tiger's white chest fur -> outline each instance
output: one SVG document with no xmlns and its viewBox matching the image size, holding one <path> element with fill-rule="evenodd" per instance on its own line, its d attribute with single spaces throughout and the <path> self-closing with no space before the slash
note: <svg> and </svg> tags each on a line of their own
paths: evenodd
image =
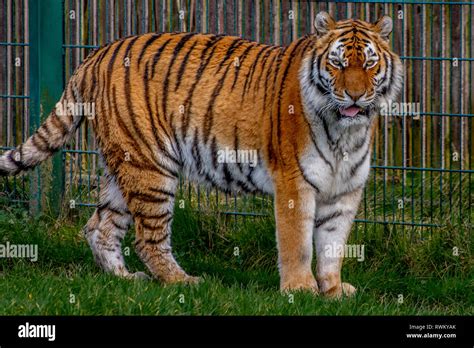
<svg viewBox="0 0 474 348">
<path fill-rule="evenodd" d="M 308 57 L 304 61 L 300 71 L 300 84 L 303 108 L 311 130 L 311 141 L 308 145 L 305 152 L 300 159 L 300 166 L 306 178 L 318 192 L 318 200 L 325 201 L 331 201 L 344 194 L 363 187 L 368 178 L 370 166 L 370 130 L 375 117 L 366 115 L 341 120 L 332 109 L 328 107 L 327 97 L 318 91 L 318 83 L 320 83 L 320 73 L 314 67 L 315 62 Z"/>
<path fill-rule="evenodd" d="M 318 192 L 317 196 L 319 200 L 326 201 L 363 187 L 368 177 L 370 166 L 370 134 L 369 126 L 359 125 L 349 128 L 343 128 L 336 125 L 325 125 L 321 118 L 313 121 L 311 126 L 312 130 L 312 140 L 308 145 L 304 154 L 300 160 L 300 165 L 303 172 L 308 181 L 315 187 Z"/>
</svg>

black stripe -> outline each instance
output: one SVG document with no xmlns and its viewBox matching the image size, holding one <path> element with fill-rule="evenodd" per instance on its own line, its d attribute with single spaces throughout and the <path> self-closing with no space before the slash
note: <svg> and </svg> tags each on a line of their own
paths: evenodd
<svg viewBox="0 0 474 348">
<path fill-rule="evenodd" d="M 252 193 L 256 191 L 252 186 L 251 188 L 247 182 L 244 182 L 237 179 L 232 182 L 237 186 L 237 190 L 244 193 Z"/>
<path fill-rule="evenodd" d="M 181 129 L 183 138 L 185 138 L 188 130 L 192 105 L 192 100 L 196 87 L 202 76 L 205 69 L 209 63 L 214 54 L 214 52 L 217 46 L 215 45 L 225 37 L 223 36 L 213 36 L 207 43 L 205 48 L 202 52 L 200 59 L 201 62 L 199 67 L 196 72 L 195 79 L 189 91 L 186 99 L 184 104 L 187 110 L 184 115 L 184 118 Z M 211 50 L 209 54 L 206 59 L 206 53 Z"/>
<path fill-rule="evenodd" d="M 115 46 L 115 48 L 109 61 L 107 65 L 106 84 L 106 88 L 107 94 L 108 96 L 111 92 L 111 88 L 110 88 L 113 77 L 114 65 L 116 59 L 121 47 L 124 43 L 126 41 L 122 40 Z M 97 123 L 98 127 L 103 127 L 105 136 L 108 137 L 109 133 L 109 123 L 107 122 L 99 122 Z M 113 99 L 109 97 L 104 100 L 107 100 L 108 108 L 109 110 L 113 110 L 113 106 L 111 104 L 111 99 Z M 114 46 L 115 45 L 111 45 L 110 48 Z"/>
<path fill-rule="evenodd" d="M 234 129 L 234 148 L 237 154 L 239 147 L 239 138 L 237 124 L 235 124 Z M 241 173 L 243 173 L 242 164 L 243 163 L 238 162 L 237 164 L 239 169 Z"/>
<path fill-rule="evenodd" d="M 222 89 L 227 75 L 230 70 L 231 64 L 227 65 L 227 66 L 225 71 L 219 80 L 214 89 L 211 96 L 209 101 L 207 110 L 206 115 L 204 118 L 203 133 L 203 140 L 204 144 L 207 144 L 211 131 L 213 124 L 214 117 L 213 108 L 214 104 Z M 248 51 L 248 47 L 247 49 L 246 51 Z"/>
<path fill-rule="evenodd" d="M 100 201 L 97 206 L 97 212 L 100 218 L 101 219 L 102 219 L 101 215 L 102 211 L 106 209 L 110 203 L 110 202 L 107 201 L 107 202 Z"/>
<path fill-rule="evenodd" d="M 119 51 L 123 44 L 124 44 L 125 40 L 122 40 L 117 44 L 110 60 L 109 61 L 107 68 L 108 84 L 108 89 L 110 89 L 110 82 L 112 79 L 113 71 L 114 71 L 113 67 Z"/>
<path fill-rule="evenodd" d="M 162 237 L 157 240 L 153 239 L 145 239 L 144 242 L 146 244 L 158 245 L 164 242 L 168 237 L 169 239 L 169 234 L 167 231 Z M 152 228 L 151 228 L 149 229 L 154 229 Z"/>
<path fill-rule="evenodd" d="M 108 203 L 107 204 L 107 205 L 100 208 L 102 209 L 106 209 L 114 213 L 115 214 L 123 216 L 124 215 L 128 215 L 128 212 L 119 210 L 114 208 Z"/>
<path fill-rule="evenodd" d="M 186 54 L 184 58 L 182 59 L 180 67 L 179 67 L 176 79 L 176 84 L 174 89 L 175 93 L 178 89 L 181 83 L 189 57 L 193 51 L 196 45 L 197 45 L 197 41 L 193 43 L 193 44 Z"/>
<path fill-rule="evenodd" d="M 162 169 L 164 167 L 155 167 L 153 170 L 166 177 L 173 179 L 178 179 L 178 173 L 175 171 L 171 171 L 167 169 L 166 170 Z"/>
<path fill-rule="evenodd" d="M 39 129 L 43 129 L 44 130 L 46 134 L 46 138 L 49 139 L 51 136 L 51 131 L 49 127 L 49 123 L 47 119 L 46 122 L 45 122 L 41 125 Z"/>
<path fill-rule="evenodd" d="M 202 172 L 202 161 L 200 152 L 199 147 L 198 132 L 197 128 L 194 133 L 193 143 L 192 150 L 192 154 L 196 164 L 196 168 L 198 172 L 199 176 Z"/>
<path fill-rule="evenodd" d="M 319 92 L 323 95 L 328 94 L 330 91 L 329 85 L 331 85 L 326 81 L 324 80 L 320 74 L 320 69 L 322 57 L 316 57 L 315 60 L 316 66 L 317 64 L 316 76 L 318 80 L 318 82 L 317 83 L 314 79 L 314 62 L 312 65 L 312 72 L 311 81 L 313 85 L 315 85 Z"/>
<path fill-rule="evenodd" d="M 254 183 L 253 176 L 253 172 L 255 167 L 249 167 L 249 171 L 246 176 L 247 181 L 253 186 L 255 191 L 261 191 L 255 182 Z M 260 161 L 260 157 L 258 155 L 258 162 Z"/>
<path fill-rule="evenodd" d="M 270 119 L 269 117 L 270 124 L 269 139 L 267 151 L 268 151 L 268 157 L 270 162 L 274 156 L 273 139 L 274 138 L 273 131 L 273 104 L 270 107 Z M 274 76 L 271 100 L 274 100 L 275 92 L 276 88 L 275 87 L 276 79 L 278 75 L 281 64 L 282 57 L 285 53 L 284 49 L 279 52 L 276 58 L 276 69 L 273 73 Z M 265 86 L 264 105 L 264 111 L 266 107 L 266 98 L 268 93 L 267 84 L 270 74 L 271 73 L 267 73 L 267 78 L 265 82 Z M 275 61 L 272 61 L 271 67 L 271 71 L 273 71 L 273 66 Z"/>
<path fill-rule="evenodd" d="M 210 173 L 204 172 L 205 180 L 209 183 L 214 187 L 218 187 L 221 190 L 226 193 L 230 193 L 230 192 L 229 188 L 225 187 L 223 187 L 212 178 L 209 174 Z"/>
<path fill-rule="evenodd" d="M 50 138 L 45 138 L 42 134 L 37 131 L 35 134 L 34 136 L 33 134 L 32 140 L 35 146 L 36 146 L 42 151 L 46 152 L 53 153 L 59 149 L 60 147 L 55 146 L 51 146 L 51 145 L 48 140 Z M 35 136 L 39 137 L 41 140 L 45 145 L 46 146 L 37 146 L 39 145 L 36 141 Z"/>
<path fill-rule="evenodd" d="M 164 198 L 158 197 L 155 195 L 140 192 L 136 191 L 132 191 L 128 193 L 127 198 L 128 202 L 130 202 L 135 199 L 145 203 L 166 203 L 170 201 L 169 198 Z"/>
<path fill-rule="evenodd" d="M 124 133 L 127 138 L 132 139 L 133 139 L 133 137 L 129 130 L 129 129 L 122 118 L 118 109 L 118 107 L 116 91 L 115 84 L 112 88 L 112 100 L 113 109 L 116 116 L 116 126 Z M 139 153 L 143 155 L 137 148 L 133 143 L 133 148 L 134 152 Z M 132 156 L 133 159 L 136 156 Z"/>
<path fill-rule="evenodd" d="M 136 251 L 136 252 L 139 256 L 140 254 L 147 244 L 143 243 L 143 240 L 137 238 L 134 243 Z"/>
<path fill-rule="evenodd" d="M 334 204 L 338 201 L 343 197 L 347 195 L 351 194 L 358 190 L 361 190 L 364 186 L 365 185 L 360 185 L 356 187 L 355 187 L 350 190 L 341 192 L 335 195 L 334 195 L 328 199 L 325 200 L 325 203 L 330 204 Z"/>
<path fill-rule="evenodd" d="M 155 225 L 153 225 L 142 220 L 141 222 L 143 227 L 150 229 L 162 229 L 168 225 L 170 221 L 174 218 L 173 217 L 170 213 L 163 217 L 167 217 L 164 220 Z M 155 220 L 157 219 L 152 219 Z M 147 220 L 149 220 L 148 218 Z"/>
<path fill-rule="evenodd" d="M 156 170 L 157 169 L 161 169 L 162 173 L 163 171 L 169 174 L 166 176 L 168 176 L 174 179 L 177 178 L 178 178 L 179 174 L 177 171 L 164 165 L 165 164 L 161 163 L 155 161 Z"/>
<path fill-rule="evenodd" d="M 316 63 L 316 49 L 314 49 L 312 53 L 311 59 L 310 74 L 310 82 L 312 85 L 316 85 L 316 83 L 314 79 L 314 66 Z"/>
<path fill-rule="evenodd" d="M 220 185 L 207 173 L 205 169 L 206 169 L 202 164 L 202 157 L 200 151 L 198 137 L 198 133 L 197 135 L 198 130 L 196 129 L 194 134 L 192 150 L 191 149 L 192 153 L 198 174 L 199 175 L 205 178 L 206 181 L 210 183 L 213 187 L 217 187 L 221 188 L 221 185 Z M 229 191 L 225 189 L 224 191 Z"/>
<path fill-rule="evenodd" d="M 173 198 L 175 197 L 175 194 L 173 192 L 159 188 L 149 188 L 151 191 L 159 193 Z"/>
<path fill-rule="evenodd" d="M 388 73 L 389 66 L 391 62 L 387 59 L 387 55 L 385 52 L 383 55 L 385 59 L 385 70 L 383 75 L 381 79 L 380 78 L 379 86 L 382 86 L 387 80 L 388 76 L 387 72 Z M 379 66 L 380 68 L 380 63 Z"/>
<path fill-rule="evenodd" d="M 235 181 L 234 180 L 232 173 L 229 171 L 228 164 L 224 162 L 223 165 L 223 172 L 225 181 L 228 187 L 230 188 L 231 183 Z"/>
<path fill-rule="evenodd" d="M 323 52 L 318 56 L 317 63 L 317 68 L 318 80 L 319 78 L 319 73 L 321 69 L 321 66 L 324 55 L 325 56 L 329 49 L 332 45 L 332 43 L 330 44 L 327 45 L 329 46 L 326 46 Z"/>
<path fill-rule="evenodd" d="M 167 211 L 164 213 L 157 215 L 154 214 L 150 215 L 145 214 L 143 211 L 139 211 L 141 212 L 136 212 L 132 215 L 134 215 L 134 217 L 138 217 L 144 219 L 162 219 L 162 218 L 171 214 L 171 212 Z"/>
<path fill-rule="evenodd" d="M 110 220 L 114 226 L 115 227 L 118 229 L 123 230 L 128 230 L 129 225 L 124 226 L 118 223 L 112 218 Z"/>
<path fill-rule="evenodd" d="M 339 210 L 337 210 L 331 214 L 314 220 L 314 228 L 318 228 L 328 222 L 343 215 L 343 212 Z"/>
<path fill-rule="evenodd" d="M 272 47 L 273 46 L 266 46 L 260 49 L 260 50 L 253 61 L 253 62 L 251 66 L 249 72 L 246 77 L 243 90 L 243 94 L 242 97 L 249 90 L 250 90 L 252 82 L 252 78 L 255 72 L 256 67 L 260 58 L 265 51 L 269 51 Z"/>
<path fill-rule="evenodd" d="M 323 122 L 323 128 L 326 134 L 326 136 L 330 145 L 334 145 L 334 141 L 330 133 L 326 118 L 325 117 L 321 117 L 321 118 Z"/>
<path fill-rule="evenodd" d="M 267 70 L 264 86 L 264 109 L 266 106 L 266 99 L 268 94 L 268 85 L 270 77 L 272 76 L 271 71 L 273 71 L 275 61 L 278 61 L 276 71 L 274 74 L 276 76 L 277 73 L 280 65 L 281 60 L 281 56 L 284 51 L 282 48 L 277 54 L 273 56 L 269 64 L 268 71 Z"/>
<path fill-rule="evenodd" d="M 321 90 L 322 91 L 326 91 L 322 93 L 322 94 L 329 93 L 330 89 L 330 84 L 326 81 L 324 80 L 320 74 L 322 58 L 322 55 L 317 58 L 317 68 L 316 72 L 317 74 L 317 78 L 319 82 L 317 83 L 317 87 L 321 94 Z M 320 81 L 322 84 L 321 86 L 319 83 Z"/>
<path fill-rule="evenodd" d="M 351 176 L 353 176 L 355 175 L 357 171 L 360 167 L 365 161 L 366 160 L 368 155 L 370 151 L 370 145 L 366 150 L 366 151 L 362 157 L 350 170 Z"/>
<path fill-rule="evenodd" d="M 262 59 L 263 64 L 259 74 L 257 78 L 255 80 L 254 95 L 260 85 L 260 80 L 261 82 L 262 75 L 265 69 L 266 64 L 268 60 L 268 58 L 273 51 L 274 49 L 279 48 L 276 46 L 271 46 L 270 45 L 271 49 L 267 51 Z"/>
<path fill-rule="evenodd" d="M 338 41 L 344 44 L 346 44 L 349 40 L 352 44 L 354 42 L 354 38 L 351 36 L 344 37 L 342 36 L 343 37 L 338 37 Z M 348 35 L 346 34 L 348 33 L 344 34 L 344 35 Z"/>
<path fill-rule="evenodd" d="M 80 87 L 79 92 L 80 90 L 81 95 L 84 95 L 84 91 L 86 80 L 87 78 L 87 81 L 91 80 L 90 91 L 89 89 L 88 99 L 95 99 L 95 92 L 98 84 L 97 81 L 97 76 L 99 67 L 102 60 L 105 56 L 110 47 L 105 50 L 99 55 L 93 64 L 89 67 L 84 69 L 84 73 L 82 75 L 82 79 L 80 83 Z M 88 75 L 92 75 L 91 77 Z"/>
<path fill-rule="evenodd" d="M 138 58 L 137 64 L 139 66 L 148 47 L 161 37 L 163 34 L 159 33 L 161 34 L 152 34 L 152 35 L 146 42 L 142 48 L 142 49 Z"/>
<path fill-rule="evenodd" d="M 212 163 L 214 169 L 217 169 L 218 165 L 217 158 L 217 151 L 218 153 L 217 147 L 216 138 L 214 135 L 211 142 Z"/>
<path fill-rule="evenodd" d="M 159 100 L 159 95 L 157 94 L 155 94 L 155 108 L 158 125 L 166 137 L 167 139 L 171 139 L 171 138 L 170 134 L 169 134 L 166 126 L 163 121 L 162 117 L 160 117 L 160 113 L 158 112 L 159 108 L 159 104 L 158 106 Z"/>
<path fill-rule="evenodd" d="M 142 169 L 147 170 L 156 171 L 165 176 L 174 179 L 178 177 L 178 173 L 172 169 L 168 168 L 154 159 L 152 159 L 153 165 L 148 165 L 144 163 L 137 162 L 136 157 L 143 158 L 146 156 L 134 144 L 133 149 L 135 153 L 140 154 L 139 156 L 131 156 L 131 161 L 137 169 Z M 124 133 L 131 139 L 133 139 L 127 127 L 124 123 L 120 116 L 117 106 L 116 97 L 116 90 L 114 85 L 112 91 L 114 112 L 116 113 L 117 117 L 117 124 Z M 118 149 L 122 151 L 122 149 Z"/>
<path fill-rule="evenodd" d="M 387 66 L 389 62 L 390 64 L 390 73 L 388 87 L 385 88 L 390 89 L 391 86 L 393 82 L 394 78 L 394 69 L 395 67 L 394 60 L 392 59 L 387 59 L 384 54 L 384 56 L 386 60 Z M 388 52 L 389 57 L 392 58 L 391 54 L 389 53 Z M 382 94 L 384 94 L 388 91 L 384 91 L 386 92 Z"/>
<path fill-rule="evenodd" d="M 95 88 L 94 89 L 93 93 L 90 93 L 89 98 L 91 99 L 95 99 L 94 97 L 96 85 L 98 86 L 104 84 L 104 82 L 100 83 L 99 84 L 96 78 L 97 76 L 98 78 L 99 71 L 102 64 L 108 53 L 112 46 L 113 45 L 110 45 L 102 49 L 104 52 L 99 55 L 96 60 L 93 67 L 93 73 L 92 88 Z M 82 75 L 83 79 L 80 84 L 86 79 L 88 79 L 88 77 L 85 73 Z M 79 93 L 83 96 L 83 90 L 79 89 Z"/>
<path fill-rule="evenodd" d="M 323 160 L 330 168 L 332 172 L 334 172 L 334 168 L 324 155 L 317 144 L 315 135 L 312 129 L 310 124 L 306 118 L 304 118 L 305 121 L 307 125 L 308 129 L 310 133 L 310 137 L 315 148 L 318 154 Z"/>
<path fill-rule="evenodd" d="M 177 135 L 176 128 L 175 128 L 172 123 L 170 126 L 172 132 L 173 138 L 172 144 L 173 144 L 173 140 L 176 145 L 175 151 L 178 153 L 179 159 L 179 166 L 181 167 L 183 164 L 183 155 L 179 140 Z M 173 117 L 174 113 L 171 113 L 171 119 L 173 119 Z"/>
<path fill-rule="evenodd" d="M 304 37 L 306 42 L 304 46 L 303 45 L 301 54 L 302 56 L 306 56 L 306 53 L 310 50 L 314 49 L 315 47 L 314 42 L 311 37 L 307 35 L 307 36 Z"/>
<path fill-rule="evenodd" d="M 129 67 L 125 67 L 125 81 L 124 86 L 125 92 L 125 96 L 127 111 L 131 121 L 133 130 L 137 136 L 131 138 L 138 140 L 147 147 L 152 155 L 154 151 L 151 144 L 147 140 L 146 135 L 142 132 L 141 128 L 137 124 L 137 116 L 134 111 L 132 103 L 131 95 L 130 72 Z M 132 47 L 136 41 L 139 37 L 137 36 L 130 41 L 128 45 L 124 54 L 124 57 L 127 57 L 131 60 L 131 57 L 128 57 Z M 172 161 L 179 165 L 179 162 L 166 151 L 163 151 Z M 157 164 L 163 167 L 161 164 L 159 164 L 153 157 L 153 161 Z M 161 145 L 159 141 L 157 145 Z M 162 146 L 162 150 L 165 150 L 163 146 Z"/>
<path fill-rule="evenodd" d="M 307 41 L 303 39 L 300 39 L 293 48 L 290 54 L 289 53 L 288 61 L 283 74 L 280 85 L 278 89 L 278 98 L 277 121 L 277 136 L 278 146 L 281 147 L 281 101 L 282 95 L 290 68 L 292 65 L 292 61 L 296 54 L 300 45 Z M 283 161 L 283 156 L 282 159 Z"/>
<path fill-rule="evenodd" d="M 146 105 L 147 109 L 147 113 L 149 118 L 152 131 L 156 144 L 161 151 L 161 155 L 163 155 L 172 161 L 176 164 L 180 166 L 182 164 L 168 152 L 164 143 L 161 139 L 155 123 L 155 115 L 152 109 L 150 104 L 149 85 L 148 70 L 149 72 L 149 65 L 147 62 L 143 79 Z M 160 126 L 162 124 L 159 122 Z M 156 116 L 159 118 L 159 115 Z"/>
<path fill-rule="evenodd" d="M 159 61 L 161 57 L 161 55 L 167 46 L 173 39 L 174 38 L 170 38 L 158 49 L 153 58 L 152 75 L 152 79 L 154 78 L 156 71 L 156 66 Z"/>
<path fill-rule="evenodd" d="M 220 72 L 220 71 L 223 66 L 231 56 L 236 49 L 237 49 L 245 43 L 245 41 L 240 38 L 236 38 L 228 48 L 226 54 L 220 63 L 216 72 L 216 74 Z"/>
<path fill-rule="evenodd" d="M 319 83 L 317 83 L 316 86 L 318 90 L 321 95 L 325 95 L 329 93 L 329 90 L 328 90 Z"/>
<path fill-rule="evenodd" d="M 172 71 L 173 66 L 176 61 L 176 59 L 182 49 L 188 40 L 189 41 L 195 34 L 190 32 L 189 34 L 183 35 L 179 41 L 176 45 L 173 52 L 170 63 L 169 63 L 167 72 L 164 79 L 163 86 L 163 94 L 162 103 L 163 117 L 167 120 L 167 110 L 168 94 L 169 78 Z"/>
<path fill-rule="evenodd" d="M 46 140 L 43 136 L 36 132 L 31 138 L 31 140 L 33 144 L 39 151 L 49 153 L 47 154 L 52 154 L 54 151 L 51 149 L 50 149 L 49 145 Z M 37 138 L 39 137 L 42 141 L 42 144 L 38 143 Z"/>
<path fill-rule="evenodd" d="M 149 74 L 150 64 L 152 64 L 153 64 L 152 69 L 151 79 L 153 79 L 156 72 L 156 67 L 161 57 L 164 50 L 167 46 L 173 39 L 174 38 L 170 38 L 158 49 L 153 58 L 153 62 L 151 63 L 151 61 L 146 65 L 145 70 L 145 75 L 147 80 L 150 79 Z M 156 116 L 158 121 L 158 125 L 166 136 L 170 139 L 170 136 L 167 131 L 165 126 L 163 124 L 159 115 L 158 113 Z M 157 135 L 154 139 L 158 139 Z M 169 154 L 168 155 L 169 157 L 173 157 Z M 158 110 L 158 107 L 156 107 L 156 110 Z M 174 35 L 176 34 L 172 34 L 170 35 Z"/>
<path fill-rule="evenodd" d="M 69 133 L 69 129 L 67 125 L 61 120 L 55 112 L 55 110 L 53 110 L 50 117 L 53 124 L 58 129 L 60 129 L 61 134 L 63 137 Z"/>
<path fill-rule="evenodd" d="M 34 166 L 32 165 L 25 165 L 23 162 L 23 154 L 22 152 L 23 144 L 20 144 L 17 148 L 9 154 L 8 159 L 15 164 L 15 165 L 19 171 L 25 171 Z M 20 159 L 18 160 L 15 159 L 17 153 L 21 154 L 19 155 Z"/>
<path fill-rule="evenodd" d="M 356 152 L 364 146 L 367 140 L 367 134 L 369 130 L 369 127 L 367 127 L 366 130 L 364 137 L 359 140 L 354 146 L 352 149 L 352 152 Z"/>
<path fill-rule="evenodd" d="M 85 88 L 86 83 L 90 80 L 89 74 L 90 70 L 95 71 L 97 67 L 101 64 L 103 60 L 113 45 L 109 45 L 97 50 L 98 55 L 93 57 L 89 60 L 84 61 L 80 68 L 82 72 L 80 76 L 81 78 L 78 89 L 83 96 Z M 93 84 L 96 83 L 95 78 L 95 73 L 92 77 Z M 95 88 L 94 84 L 91 88 Z M 80 75 L 75 75 L 78 76 Z"/>
<path fill-rule="evenodd" d="M 102 71 L 102 79 L 101 83 L 102 87 L 102 93 L 101 97 L 105 105 L 103 105 L 104 109 L 106 106 L 111 113 L 112 113 L 110 90 L 107 87 L 107 74 L 103 69 Z M 102 116 L 99 114 L 95 119 L 95 131 L 103 134 L 104 139 L 107 139 L 109 136 L 109 126 L 110 128 L 109 122 L 104 122 L 103 126 L 101 122 L 97 122 L 98 117 Z M 98 140 L 98 144 L 101 145 L 101 142 L 99 138 Z M 103 128 L 103 131 L 100 130 L 100 128 Z M 109 115 L 109 117 L 111 116 L 113 115 Z"/>
<path fill-rule="evenodd" d="M 303 178 L 318 194 L 320 191 L 319 187 L 308 177 L 304 171 L 304 169 L 301 165 L 301 163 L 298 155 L 295 151 L 295 156 L 298 166 L 298 167 Z"/>
<path fill-rule="evenodd" d="M 375 71 L 374 76 L 378 75 L 379 74 L 381 69 L 381 65 L 379 63 L 377 66 L 377 70 Z"/>
<path fill-rule="evenodd" d="M 241 69 L 242 64 L 246 58 L 251 49 L 255 47 L 255 44 L 249 44 L 249 46 L 247 47 L 239 58 L 239 66 L 236 66 L 235 69 L 235 73 L 233 82 L 231 87 L 231 91 L 233 90 L 238 79 Z M 244 93 L 243 92 L 241 97 L 243 100 L 244 94 Z"/>
</svg>

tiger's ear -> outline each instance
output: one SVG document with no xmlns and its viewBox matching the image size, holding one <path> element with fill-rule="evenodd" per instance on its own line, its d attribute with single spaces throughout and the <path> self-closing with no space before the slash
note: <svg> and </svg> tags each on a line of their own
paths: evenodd
<svg viewBox="0 0 474 348">
<path fill-rule="evenodd" d="M 374 27 L 375 31 L 379 33 L 383 39 L 388 41 L 389 40 L 389 36 L 392 31 L 393 27 L 393 22 L 391 17 L 387 16 L 382 16 L 374 25 Z"/>
<path fill-rule="evenodd" d="M 314 24 L 315 28 L 319 37 L 324 35 L 335 27 L 335 22 L 333 18 L 326 12 L 322 11 L 324 12 L 319 12 L 316 16 Z"/>
</svg>

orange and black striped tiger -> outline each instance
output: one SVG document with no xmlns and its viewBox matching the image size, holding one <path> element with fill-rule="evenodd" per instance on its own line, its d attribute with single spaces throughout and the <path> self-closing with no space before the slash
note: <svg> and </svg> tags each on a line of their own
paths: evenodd
<svg viewBox="0 0 474 348">
<path fill-rule="evenodd" d="M 261 44 L 230 36 L 187 33 L 153 33 L 125 38 L 102 47 L 85 60 L 68 82 L 59 105 L 95 103 L 95 115 L 91 120 L 106 167 L 106 183 L 101 192 L 99 205 L 83 230 L 97 262 L 105 270 L 124 277 L 147 277 L 144 272 L 128 273 L 121 251 L 121 241 L 133 221 L 136 229 L 136 251 L 154 277 L 166 283 L 198 281 L 180 267 L 173 257 L 170 242 L 175 192 L 178 184 L 178 173 L 182 172 L 191 180 L 209 184 L 226 191 L 263 192 L 274 194 L 281 290 L 305 289 L 337 297 L 355 292 L 354 286 L 341 282 L 342 256 L 327 254 L 327 245 L 344 246 L 369 172 L 370 145 L 375 115 L 382 104 L 395 98 L 401 87 L 402 68 L 398 56 L 390 50 L 388 42 L 393 20 L 384 16 L 374 24 L 352 19 L 336 22 L 325 12 L 317 14 L 315 22 L 317 34 L 305 36 L 286 47 Z M 26 142 L 0 157 L 0 174 L 14 175 L 37 165 L 63 146 L 85 118 L 83 114 L 56 109 Z M 316 279 L 312 271 L 313 237 L 317 256 Z M 232 152 L 235 156 L 221 156 L 223 151 Z"/>
</svg>

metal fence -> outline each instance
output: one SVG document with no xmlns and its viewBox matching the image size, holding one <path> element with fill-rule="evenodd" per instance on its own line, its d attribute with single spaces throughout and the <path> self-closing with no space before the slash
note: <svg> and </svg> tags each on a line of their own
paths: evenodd
<svg viewBox="0 0 474 348">
<path fill-rule="evenodd" d="M 50 96 L 57 94 L 74 70 L 92 49 L 124 36 L 153 31 L 190 31 L 236 35 L 264 43 L 285 45 L 305 34 L 314 32 L 313 20 L 317 11 L 326 10 L 337 19 L 354 17 L 373 22 L 384 13 L 394 18 L 394 28 L 391 38 L 392 49 L 402 57 L 405 72 L 402 101 L 416 104 L 419 108 L 417 115 L 398 114 L 378 118 L 372 160 L 372 171 L 356 221 L 358 227 L 378 224 L 435 230 L 444 226 L 471 230 L 473 217 L 473 158 L 474 64 L 473 30 L 474 2 L 464 1 L 335 1 L 331 2 L 267 0 L 162 0 L 42 0 L 42 7 L 34 0 L 0 0 L 0 144 L 4 150 L 21 143 L 40 123 L 49 110 L 40 110 L 46 105 L 55 105 Z M 46 202 L 56 205 L 65 200 L 67 208 L 79 210 L 85 206 L 94 206 L 97 201 L 101 170 L 92 128 L 85 122 L 72 140 L 53 161 L 49 171 L 38 170 L 26 176 L 1 180 L 1 189 L 7 200 L 37 207 Z M 182 181 L 180 191 L 201 212 L 218 212 L 225 215 L 261 216 L 271 214 L 271 198 L 262 196 L 231 196 L 212 190 L 204 190 Z M 43 191 L 47 185 L 49 199 L 45 199 Z"/>
</svg>

